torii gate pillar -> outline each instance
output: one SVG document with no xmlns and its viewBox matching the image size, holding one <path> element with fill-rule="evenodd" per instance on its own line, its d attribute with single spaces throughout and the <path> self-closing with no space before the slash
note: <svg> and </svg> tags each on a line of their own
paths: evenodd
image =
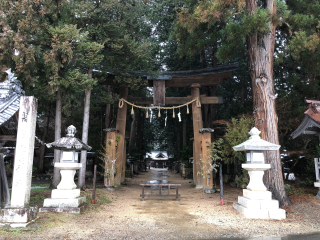
<svg viewBox="0 0 320 240">
<path fill-rule="evenodd" d="M 122 183 L 120 182 L 124 180 L 125 169 L 126 153 L 125 143 L 126 145 L 125 136 L 126 119 L 127 111 L 127 103 L 124 102 L 122 108 L 118 108 L 116 127 L 119 131 L 120 141 L 118 142 L 117 155 L 117 160 L 115 163 L 116 170 L 115 183 L 116 184 L 120 185 Z M 128 87 L 125 85 L 121 85 L 120 88 L 120 93 L 119 98 L 123 98 L 123 99 L 127 100 L 128 94 Z"/>
<path fill-rule="evenodd" d="M 203 178 L 201 174 L 196 173 L 201 172 L 201 168 L 200 164 L 201 158 L 201 146 L 202 136 L 199 130 L 203 128 L 202 116 L 201 107 L 198 107 L 196 102 L 195 100 L 192 104 L 193 129 L 194 131 L 194 141 L 193 162 L 193 179 L 196 185 L 196 188 L 203 188 L 204 179 Z M 191 87 L 191 93 L 192 99 L 196 99 L 196 98 L 200 97 L 200 85 L 198 84 L 192 84 Z"/>
</svg>

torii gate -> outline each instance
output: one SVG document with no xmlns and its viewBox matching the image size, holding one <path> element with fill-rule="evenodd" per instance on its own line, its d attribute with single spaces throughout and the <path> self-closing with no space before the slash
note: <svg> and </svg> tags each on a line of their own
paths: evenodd
<svg viewBox="0 0 320 240">
<path fill-rule="evenodd" d="M 138 97 L 128 96 L 128 86 L 124 85 L 120 85 L 120 92 L 119 97 L 135 104 L 141 104 L 159 106 L 163 106 L 166 104 L 171 104 L 176 105 L 183 104 L 197 98 L 200 99 L 201 104 L 218 104 L 223 102 L 222 97 L 212 96 L 200 96 L 200 86 L 210 86 L 222 84 L 223 80 L 229 78 L 234 70 L 238 69 L 239 63 L 227 65 L 203 69 L 182 71 L 170 71 L 162 73 L 158 78 L 153 78 L 149 76 L 144 76 L 148 81 L 148 87 L 153 87 L 153 97 Z M 125 175 L 126 150 L 125 137 L 125 133 L 127 110 L 127 103 L 124 103 L 123 107 L 118 109 L 116 125 L 116 129 L 119 131 L 120 139 L 117 150 L 117 160 L 115 164 L 117 171 L 115 178 L 115 184 L 119 184 L 124 181 Z M 200 132 L 199 132 L 203 127 L 201 108 L 196 106 L 195 100 L 192 104 L 192 112 L 194 136 L 193 167 L 193 180 L 199 187 L 204 185 L 204 178 L 196 173 L 201 171 L 200 170 L 199 162 L 201 157 L 201 144 L 202 136 Z M 165 87 L 191 87 L 191 96 L 185 97 L 165 97 Z M 115 76 L 109 74 L 105 83 L 109 85 L 118 85 L 112 81 Z"/>
</svg>

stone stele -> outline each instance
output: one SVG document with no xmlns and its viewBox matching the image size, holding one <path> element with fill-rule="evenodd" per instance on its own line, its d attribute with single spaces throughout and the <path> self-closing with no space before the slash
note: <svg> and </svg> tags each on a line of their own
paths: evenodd
<svg viewBox="0 0 320 240">
<path fill-rule="evenodd" d="M 25 227 L 31 222 L 37 219 L 38 206 L 29 207 L 32 175 L 32 170 L 34 150 L 35 133 L 37 110 L 38 100 L 33 97 L 21 96 L 20 101 L 20 105 L 17 137 L 13 180 L 12 187 L 11 205 L 1 210 L 0 223 L 4 225 L 8 224 L 12 227 Z"/>
</svg>

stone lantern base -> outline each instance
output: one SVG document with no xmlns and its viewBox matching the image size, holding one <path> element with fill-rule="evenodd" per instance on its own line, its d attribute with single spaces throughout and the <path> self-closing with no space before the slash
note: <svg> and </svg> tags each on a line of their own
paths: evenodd
<svg viewBox="0 0 320 240">
<path fill-rule="evenodd" d="M 76 185 L 73 181 L 76 170 L 81 167 L 81 163 L 55 163 L 55 166 L 62 170 L 60 171 L 61 175 L 61 181 L 57 187 L 57 189 L 52 190 L 51 197 L 44 200 L 43 207 L 39 209 L 39 212 L 51 212 L 72 213 L 82 213 L 87 205 L 86 202 L 86 197 L 80 197 L 80 189 L 76 189 Z"/>
<path fill-rule="evenodd" d="M 316 196 L 318 200 L 319 198 L 320 200 L 320 182 L 314 182 L 314 186 L 319 188 L 319 190 Z"/>
<path fill-rule="evenodd" d="M 284 209 L 279 209 L 279 202 L 276 200 L 272 200 L 272 195 L 270 191 L 252 191 L 247 189 L 243 189 L 243 196 L 238 196 L 238 203 L 234 203 L 233 207 L 240 212 L 247 218 L 262 219 L 276 219 L 281 220 L 286 218 L 286 213 Z"/>
<path fill-rule="evenodd" d="M 279 209 L 279 202 L 272 199 L 272 194 L 270 191 L 266 191 L 266 187 L 264 185 L 262 180 L 263 176 L 265 170 L 270 169 L 270 164 L 242 164 L 242 167 L 248 171 L 250 177 L 250 181 L 247 187 L 247 189 L 243 189 L 243 196 L 238 196 L 238 203 L 234 203 L 234 208 L 240 212 L 245 215 L 246 218 L 263 219 L 276 219 L 281 220 L 286 218 L 286 213 L 284 209 Z"/>
<path fill-rule="evenodd" d="M 86 202 L 86 197 L 81 197 L 80 194 L 80 189 L 64 190 L 55 189 L 53 190 L 52 191 L 51 198 L 48 198 L 44 200 L 44 202 L 43 207 L 39 209 L 39 212 L 51 212 L 72 213 L 79 213 L 79 214 L 83 212 L 87 205 Z"/>
</svg>

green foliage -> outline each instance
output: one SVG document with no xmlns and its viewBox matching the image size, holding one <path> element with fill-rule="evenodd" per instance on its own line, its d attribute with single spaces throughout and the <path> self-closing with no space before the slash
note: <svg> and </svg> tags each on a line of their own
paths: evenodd
<svg viewBox="0 0 320 240">
<path fill-rule="evenodd" d="M 316 181 L 315 168 L 315 166 L 313 158 L 312 158 L 307 161 L 306 161 L 304 166 L 303 168 L 303 172 L 304 174 L 302 175 L 303 179 L 303 184 L 309 186 L 313 186 L 315 181 Z M 317 150 L 318 152 L 320 148 L 317 145 Z M 320 155 L 317 154 L 316 156 L 319 157 Z"/>
<path fill-rule="evenodd" d="M 188 162 L 184 164 L 184 167 L 187 168 L 193 168 L 193 163 L 189 162 Z"/>
<path fill-rule="evenodd" d="M 107 198 L 106 196 L 102 196 L 100 197 L 99 198 L 99 203 L 102 204 L 110 204 L 112 201 L 108 199 Z"/>
<path fill-rule="evenodd" d="M 249 178 L 250 180 L 249 176 L 248 171 L 244 169 L 242 169 L 242 174 L 240 176 L 236 175 L 234 180 L 237 187 L 246 188 L 246 187 L 249 183 Z"/>
<path fill-rule="evenodd" d="M 193 150 L 191 146 L 183 146 L 181 150 L 180 149 L 181 156 L 181 160 L 190 160 L 188 159 L 192 156 Z"/>
<path fill-rule="evenodd" d="M 295 190 L 294 187 L 288 184 L 285 184 L 285 189 L 286 193 L 288 196 L 293 194 L 294 190 Z"/>
<path fill-rule="evenodd" d="M 226 128 L 226 133 L 224 136 L 224 138 L 212 143 L 212 148 L 211 152 L 212 158 L 216 159 L 220 159 L 229 164 L 234 163 L 237 159 L 241 162 L 245 162 L 246 158 L 244 152 L 238 152 L 233 150 L 233 147 L 249 139 L 249 135 L 248 133 L 254 125 L 254 121 L 253 117 L 242 116 L 238 119 L 234 118 L 231 119 L 231 122 L 228 122 Z"/>
</svg>

